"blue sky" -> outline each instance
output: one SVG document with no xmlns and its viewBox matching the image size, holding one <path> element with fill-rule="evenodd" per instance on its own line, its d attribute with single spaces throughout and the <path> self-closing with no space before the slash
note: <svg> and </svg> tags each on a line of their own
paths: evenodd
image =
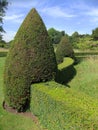
<svg viewBox="0 0 98 130">
<path fill-rule="evenodd" d="M 51 28 L 52 27 L 58 30 L 64 30 L 65 32 L 66 33 L 70 35 L 74 32 L 77 31 L 81 34 L 91 34 L 93 29 L 96 29 L 94 28 L 98 27 L 98 0 L 8 0 L 9 2 L 8 10 L 6 11 L 6 15 L 4 18 L 4 22 L 3 26 L 6 32 L 4 35 L 4 40 L 9 41 L 13 39 L 16 33 L 22 22 L 28 13 L 32 8 L 36 8 L 43 20 L 45 24 L 47 29 Z"/>
</svg>

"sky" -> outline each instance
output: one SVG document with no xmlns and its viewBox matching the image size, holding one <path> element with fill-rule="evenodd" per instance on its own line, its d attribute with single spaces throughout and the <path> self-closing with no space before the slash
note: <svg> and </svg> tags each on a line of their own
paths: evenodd
<svg viewBox="0 0 98 130">
<path fill-rule="evenodd" d="M 6 15 L 5 15 L 3 23 L 3 27 L 6 32 L 3 37 L 4 40 L 8 42 L 8 41 L 13 40 L 15 35 L 18 30 L 24 19 L 28 13 L 32 8 L 36 8 L 36 9 L 42 18 L 44 22 L 47 29 L 47 30 L 50 28 L 55 28 L 56 30 L 63 31 L 68 34 L 71 35 L 76 31 L 80 34 L 91 34 L 93 29 L 96 29 L 94 28 L 98 27 L 98 0 L 8 0 L 9 3 L 8 8 L 6 11 Z"/>
</svg>

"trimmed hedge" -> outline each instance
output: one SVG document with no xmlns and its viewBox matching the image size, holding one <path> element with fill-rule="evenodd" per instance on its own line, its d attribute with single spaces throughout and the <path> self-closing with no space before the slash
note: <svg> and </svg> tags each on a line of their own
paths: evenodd
<svg viewBox="0 0 98 130">
<path fill-rule="evenodd" d="M 28 59 L 28 65 L 30 73 L 30 75 L 32 79 L 32 83 L 44 81 L 50 80 L 54 78 L 56 74 L 57 68 L 57 64 L 55 55 L 52 43 L 45 26 L 41 18 L 38 13 L 35 9 L 32 9 L 25 19 L 18 32 L 16 35 L 15 39 L 16 44 L 18 43 L 19 45 L 24 43 L 24 47 L 27 49 L 26 51 Z"/>
<path fill-rule="evenodd" d="M 97 130 L 98 128 L 98 101 L 90 97 L 83 93 L 79 92 L 76 91 L 69 88 L 65 88 L 65 86 L 58 84 L 54 82 L 48 82 L 44 83 L 41 83 L 33 85 L 32 84 L 31 93 L 31 102 L 30 106 L 31 110 L 32 113 L 39 117 L 41 123 L 46 129 L 53 130 L 73 130 L 71 129 L 78 130 L 90 130 L 92 129 Z"/>
<path fill-rule="evenodd" d="M 64 58 L 64 61 L 60 64 L 58 66 L 58 72 L 56 78 L 56 80 L 55 81 L 62 84 L 66 84 L 66 86 L 68 82 L 71 81 L 76 74 L 76 71 L 73 65 L 74 64 L 74 60 L 68 57 Z"/>
<path fill-rule="evenodd" d="M 66 57 L 70 57 L 74 59 L 75 59 L 74 54 L 73 48 L 72 47 L 70 43 L 68 38 L 65 36 L 63 36 L 60 42 L 57 47 L 56 52 L 56 56 L 57 62 L 58 64 L 63 62 L 63 58 Z"/>
<path fill-rule="evenodd" d="M 27 16 L 20 27 L 17 33 L 13 42 L 10 50 L 8 54 L 5 66 L 4 79 L 5 101 L 8 106 L 10 106 L 18 111 L 22 111 L 29 105 L 30 97 L 30 87 L 31 83 L 39 82 L 44 81 L 50 80 L 54 78 L 56 74 L 57 69 L 57 65 L 55 55 L 51 41 L 48 35 L 47 31 L 43 22 L 37 11 L 34 9 L 32 9 Z"/>
<path fill-rule="evenodd" d="M 98 52 L 75 52 L 75 56 L 97 56 L 98 54 Z"/>
<path fill-rule="evenodd" d="M 4 51 L 0 52 L 0 57 L 6 57 L 8 52 L 2 52 Z"/>
</svg>

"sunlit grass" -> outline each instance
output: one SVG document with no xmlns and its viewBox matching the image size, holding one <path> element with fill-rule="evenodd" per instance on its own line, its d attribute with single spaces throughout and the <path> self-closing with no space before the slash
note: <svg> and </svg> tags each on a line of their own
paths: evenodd
<svg viewBox="0 0 98 130">
<path fill-rule="evenodd" d="M 80 91 L 86 93 L 88 95 L 98 99 L 98 60 L 96 57 L 95 59 L 91 57 L 84 59 L 81 63 L 75 66 L 75 68 L 77 73 L 75 77 L 69 84 L 70 85 L 72 89 L 78 90 L 80 93 Z"/>
</svg>

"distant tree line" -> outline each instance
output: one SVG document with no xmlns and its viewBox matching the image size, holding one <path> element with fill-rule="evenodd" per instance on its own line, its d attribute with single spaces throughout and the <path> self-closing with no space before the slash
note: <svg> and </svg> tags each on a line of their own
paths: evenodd
<svg viewBox="0 0 98 130">
<path fill-rule="evenodd" d="M 92 30 L 92 34 L 80 34 L 76 31 L 70 36 L 66 33 L 64 32 L 66 31 L 59 31 L 53 28 L 50 28 L 48 31 L 48 33 L 51 39 L 51 42 L 55 45 L 59 44 L 63 36 L 66 36 L 69 40 L 69 41 L 72 45 L 74 49 L 98 49 L 95 47 L 98 47 L 98 28 L 94 28 L 96 29 Z"/>
</svg>

